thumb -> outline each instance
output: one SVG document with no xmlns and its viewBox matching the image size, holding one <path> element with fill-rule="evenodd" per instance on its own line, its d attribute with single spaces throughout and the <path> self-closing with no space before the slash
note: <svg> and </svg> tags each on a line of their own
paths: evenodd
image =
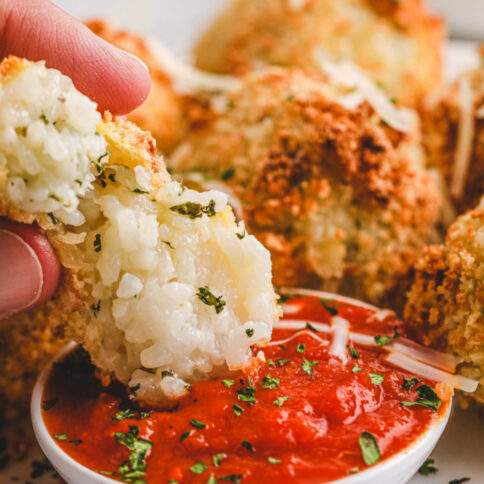
<svg viewBox="0 0 484 484">
<path fill-rule="evenodd" d="M 60 266 L 55 256 L 54 251 L 44 236 L 34 227 L 27 225 L 12 223 L 0 218 L 0 320 L 15 313 L 32 307 L 42 303 L 51 297 L 57 286 L 60 274 Z"/>
</svg>

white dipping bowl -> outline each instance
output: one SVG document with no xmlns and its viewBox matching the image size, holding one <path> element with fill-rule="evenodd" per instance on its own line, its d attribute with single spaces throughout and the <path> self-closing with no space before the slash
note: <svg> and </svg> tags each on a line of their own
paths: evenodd
<svg viewBox="0 0 484 484">
<path fill-rule="evenodd" d="M 354 475 L 335 481 L 339 484 L 404 484 L 413 476 L 428 457 L 436 445 L 445 429 L 451 413 L 451 403 L 449 403 L 443 414 L 416 440 L 409 446 L 394 456 Z M 93 471 L 79 463 L 63 451 L 50 434 L 42 417 L 42 406 L 44 389 L 55 362 L 62 360 L 67 354 L 78 346 L 74 343 L 69 343 L 49 363 L 40 374 L 33 391 L 31 402 L 31 415 L 35 436 L 43 452 L 63 479 L 69 484 L 111 484 L 117 481 Z"/>
</svg>

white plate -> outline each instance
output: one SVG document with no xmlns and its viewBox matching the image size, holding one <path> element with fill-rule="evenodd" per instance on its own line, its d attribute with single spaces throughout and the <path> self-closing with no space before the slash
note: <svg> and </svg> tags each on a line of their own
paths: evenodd
<svg viewBox="0 0 484 484">
<path fill-rule="evenodd" d="M 81 18 L 106 17 L 118 25 L 129 27 L 147 35 L 154 35 L 164 42 L 176 53 L 189 60 L 190 45 L 209 20 L 223 4 L 224 0 L 83 0 L 57 0 L 56 2 L 71 13 Z M 476 411 L 464 412 L 457 410 L 453 416 L 443 437 L 432 455 L 439 472 L 433 476 L 424 477 L 416 476 L 409 483 L 414 484 L 446 484 L 454 478 L 471 477 L 471 484 L 484 484 L 484 418 L 479 418 Z M 27 481 L 37 484 L 56 484 L 60 482 L 47 471 L 41 478 L 31 479 L 32 461 L 41 461 L 43 457 L 38 447 L 33 445 L 27 458 L 20 462 L 11 462 L 9 466 L 0 472 L 0 483 L 23 483 Z M 447 56 L 448 61 L 446 70 L 448 77 L 453 77 L 459 72 L 475 65 L 479 60 L 471 44 L 451 43 Z M 3 431 L 15 438 L 19 435 L 32 435 L 29 420 Z M 469 0 L 448 0 L 458 12 L 469 11 L 462 5 Z M 484 23 L 484 16 L 474 11 L 475 20 Z M 473 0 L 479 6 L 481 12 L 483 8 L 483 0 Z"/>
</svg>

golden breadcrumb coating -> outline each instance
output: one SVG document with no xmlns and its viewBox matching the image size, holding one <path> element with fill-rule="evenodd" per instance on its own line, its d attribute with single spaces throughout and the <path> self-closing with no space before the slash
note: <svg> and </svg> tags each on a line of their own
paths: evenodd
<svg viewBox="0 0 484 484">
<path fill-rule="evenodd" d="M 123 30 L 116 30 L 106 22 L 102 20 L 92 19 L 85 24 L 98 36 L 120 48 L 135 55 L 145 63 L 150 71 L 152 79 L 152 84 L 150 94 L 143 104 L 128 115 L 129 119 L 147 131 L 151 132 L 157 142 L 158 148 L 163 152 L 169 152 L 179 140 L 185 130 L 184 126 L 180 96 L 173 87 L 171 79 L 164 71 L 157 60 L 151 52 L 144 39 L 137 34 Z"/>
<path fill-rule="evenodd" d="M 447 183 L 449 194 L 459 213 L 475 207 L 484 193 L 484 66 L 474 71 L 465 73 L 444 90 L 441 95 L 422 111 L 423 127 L 423 140 L 430 164 L 441 171 Z"/>
<path fill-rule="evenodd" d="M 415 107 L 441 82 L 442 53 L 445 31 L 442 21 L 429 13 L 422 0 L 306 0 L 299 1 L 282 0 L 231 0 L 226 8 L 201 39 L 195 49 L 196 65 L 202 69 L 218 73 L 243 74 L 264 64 L 310 68 L 320 68 L 314 54 L 315 50 L 321 49 L 336 60 L 350 59 L 363 69 L 382 85 L 385 90 L 404 104 Z"/>
<path fill-rule="evenodd" d="M 458 372 L 479 381 L 480 385 L 474 394 L 462 394 L 461 403 L 466 407 L 471 400 L 484 405 L 484 221 L 484 198 L 477 208 L 459 217 L 448 231 L 445 244 L 428 247 L 417 264 L 414 284 L 408 295 L 408 301 L 405 308 L 405 319 L 413 336 L 426 345 L 444 351 L 453 353 L 463 359 Z"/>
<path fill-rule="evenodd" d="M 353 296 L 365 300 L 398 308 L 408 275 L 424 244 L 435 236 L 434 224 L 439 213 L 439 195 L 420 158 L 418 130 L 405 134 L 393 129 L 380 118 L 366 101 L 351 111 L 336 102 L 331 87 L 323 76 L 278 68 L 244 77 L 241 89 L 227 95 L 224 110 L 219 104 L 188 136 L 167 161 L 171 169 L 204 186 L 218 187 L 222 183 L 233 192 L 243 206 L 243 217 L 249 229 L 272 252 L 274 284 L 320 288 Z M 202 173 L 201 179 L 192 173 Z"/>
</svg>

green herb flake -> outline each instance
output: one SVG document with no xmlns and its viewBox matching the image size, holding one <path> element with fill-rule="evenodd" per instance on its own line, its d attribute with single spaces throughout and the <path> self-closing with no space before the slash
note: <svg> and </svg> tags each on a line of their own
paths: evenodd
<svg viewBox="0 0 484 484">
<path fill-rule="evenodd" d="M 221 176 L 222 180 L 227 181 L 234 177 L 235 173 L 235 169 L 231 167 L 222 172 Z"/>
<path fill-rule="evenodd" d="M 150 192 L 145 190 L 144 190 L 140 188 L 135 188 L 133 191 L 134 193 L 139 194 L 147 194 Z"/>
<path fill-rule="evenodd" d="M 48 126 L 49 122 L 46 115 L 43 112 L 40 116 L 40 120 L 42 120 L 46 126 L 47 124 Z"/>
<path fill-rule="evenodd" d="M 54 215 L 52 212 L 48 212 L 47 214 L 53 224 L 56 225 L 60 222 L 59 221 Z"/>
<path fill-rule="evenodd" d="M 48 411 L 54 407 L 58 402 L 58 398 L 52 398 L 54 399 L 45 400 L 42 404 L 42 408 L 44 411 Z"/>
<path fill-rule="evenodd" d="M 98 175 L 102 175 L 104 171 L 107 162 L 108 161 L 103 159 L 109 156 L 109 152 L 106 152 L 100 156 L 95 163 L 95 166 L 98 173 Z"/>
<path fill-rule="evenodd" d="M 232 409 L 235 415 L 237 416 L 241 416 L 244 412 L 244 408 L 236 404 L 235 403 L 232 407 Z"/>
<path fill-rule="evenodd" d="M 94 251 L 98 253 L 102 250 L 102 239 L 101 234 L 97 233 L 95 236 L 93 244 L 94 248 Z"/>
<path fill-rule="evenodd" d="M 380 452 L 378 444 L 376 439 L 372 433 L 366 431 L 361 433 L 358 441 L 362 456 L 364 461 L 368 466 L 372 465 L 376 463 L 380 460 Z"/>
<path fill-rule="evenodd" d="M 355 467 L 351 469 L 348 472 L 349 475 L 352 475 L 357 473 L 360 472 L 359 468 L 357 467 Z"/>
<path fill-rule="evenodd" d="M 235 383 L 235 381 L 231 379 L 224 379 L 223 381 L 222 379 L 222 384 L 227 388 L 228 388 L 232 387 Z"/>
<path fill-rule="evenodd" d="M 205 304 L 209 306 L 214 306 L 216 313 L 218 314 L 223 311 L 224 307 L 225 307 L 226 303 L 221 296 L 216 297 L 210 290 L 207 285 L 204 287 L 200 287 L 198 291 L 197 295 L 201 301 Z"/>
<path fill-rule="evenodd" d="M 242 447 L 243 447 L 249 451 L 250 453 L 254 453 L 255 451 L 255 450 L 252 444 L 247 440 L 243 440 L 241 443 Z"/>
<path fill-rule="evenodd" d="M 215 467 L 219 467 L 223 460 L 224 460 L 227 458 L 227 454 L 223 453 L 218 453 L 213 455 L 212 460 Z"/>
<path fill-rule="evenodd" d="M 112 182 L 114 182 L 112 183 L 116 182 L 116 177 L 114 173 L 112 173 L 108 175 L 108 179 Z"/>
<path fill-rule="evenodd" d="M 98 470 L 97 472 L 103 475 L 112 475 L 114 474 L 113 471 Z"/>
<path fill-rule="evenodd" d="M 255 330 L 252 328 L 247 328 L 245 331 L 246 335 L 250 338 L 254 335 Z"/>
<path fill-rule="evenodd" d="M 263 388 L 268 389 L 274 389 L 278 388 L 280 383 L 280 379 L 275 377 L 273 377 L 269 374 L 267 374 L 263 379 L 261 384 Z"/>
<path fill-rule="evenodd" d="M 420 382 L 420 381 L 418 378 L 414 377 L 412 378 L 404 378 L 402 385 L 402 387 L 406 390 L 411 390 L 414 386 Z"/>
<path fill-rule="evenodd" d="M 61 441 L 67 441 L 69 438 L 67 434 L 66 433 L 63 433 L 59 434 L 55 434 L 55 439 Z"/>
<path fill-rule="evenodd" d="M 434 466 L 435 461 L 433 461 L 435 460 L 430 458 L 425 460 L 425 461 L 419 469 L 418 468 L 418 473 L 421 475 L 426 476 L 437 473 L 438 472 L 438 468 Z"/>
<path fill-rule="evenodd" d="M 240 474 L 230 474 L 230 475 L 219 477 L 219 480 L 227 481 L 231 482 L 235 484 L 239 484 L 242 478 L 242 475 Z"/>
<path fill-rule="evenodd" d="M 168 484 L 179 484 L 179 481 L 175 479 L 169 479 L 168 482 Z"/>
<path fill-rule="evenodd" d="M 205 472 L 208 468 L 209 467 L 202 462 L 197 462 L 190 467 L 190 471 L 195 474 L 199 475 Z"/>
<path fill-rule="evenodd" d="M 198 203 L 188 202 L 170 207 L 170 210 L 178 213 L 182 215 L 187 216 L 191 219 L 201 218 L 205 214 L 209 217 L 216 216 L 215 205 L 215 200 L 210 200 L 209 204 L 205 206 Z"/>
<path fill-rule="evenodd" d="M 99 299 L 97 302 L 92 304 L 90 307 L 90 308 L 93 312 L 95 316 L 96 316 L 99 312 L 101 308 L 101 302 Z"/>
<path fill-rule="evenodd" d="M 236 394 L 239 401 L 247 402 L 250 406 L 256 403 L 255 393 L 255 389 L 253 386 L 250 386 L 237 390 Z"/>
<path fill-rule="evenodd" d="M 82 444 L 84 442 L 80 439 L 74 439 L 69 442 L 75 446 L 78 446 Z"/>
<path fill-rule="evenodd" d="M 296 350 L 299 353 L 304 353 L 305 351 L 305 345 L 301 343 L 297 345 Z"/>
<path fill-rule="evenodd" d="M 190 424 L 194 427 L 198 429 L 204 429 L 206 428 L 206 424 L 196 419 L 191 419 L 190 422 Z"/>
<path fill-rule="evenodd" d="M 352 369 L 353 374 L 354 373 L 358 373 L 362 371 L 360 366 L 357 364 L 355 364 Z"/>
<path fill-rule="evenodd" d="M 449 484 L 461 484 L 465 482 L 467 482 L 471 480 L 471 478 L 467 477 L 465 477 L 463 478 L 454 479 L 450 481 L 449 480 Z"/>
<path fill-rule="evenodd" d="M 185 431 L 187 432 L 183 432 L 180 436 L 179 441 L 182 442 L 188 438 L 191 434 L 191 432 L 189 431 Z"/>
<path fill-rule="evenodd" d="M 384 379 L 384 375 L 376 373 L 371 373 L 369 374 L 370 380 L 372 385 L 380 385 L 383 383 Z"/>
<path fill-rule="evenodd" d="M 209 479 L 208 479 L 206 484 L 217 484 L 217 481 L 215 476 L 212 472 L 212 474 L 210 474 Z"/>
<path fill-rule="evenodd" d="M 267 460 L 270 464 L 275 465 L 281 463 L 281 460 L 277 458 L 270 456 L 267 459 Z"/>
<path fill-rule="evenodd" d="M 136 417 L 136 414 L 134 410 L 130 409 L 124 409 L 126 410 L 121 410 L 116 413 L 113 418 L 113 420 L 117 421 L 121 421 L 127 419 Z"/>
<path fill-rule="evenodd" d="M 146 467 L 146 458 L 153 445 L 151 441 L 146 440 L 139 437 L 139 428 L 136 426 L 129 426 L 129 431 L 124 433 L 122 432 L 116 432 L 115 435 L 116 442 L 128 448 L 130 452 L 128 459 L 120 465 L 118 472 L 121 478 L 126 482 L 130 482 L 139 483 L 144 482 Z"/>
<path fill-rule="evenodd" d="M 333 302 L 326 299 L 321 298 L 320 301 L 325 310 L 332 316 L 334 316 L 338 315 L 338 311 L 335 307 L 331 305 L 332 303 Z"/>
<path fill-rule="evenodd" d="M 246 230 L 247 229 L 243 228 L 242 232 L 236 232 L 236 235 L 239 240 L 240 240 L 244 239 L 247 233 L 246 234 Z"/>
<path fill-rule="evenodd" d="M 352 346 L 348 345 L 347 348 L 349 352 L 351 357 L 354 359 L 359 359 L 360 357 L 359 352 Z"/>
<path fill-rule="evenodd" d="M 313 374 L 313 367 L 317 365 L 319 363 L 316 361 L 311 361 L 304 358 L 303 362 L 301 363 L 301 367 L 304 372 L 309 376 L 312 376 Z"/>
<path fill-rule="evenodd" d="M 376 335 L 374 338 L 375 341 L 377 345 L 382 346 L 388 345 L 388 344 L 392 342 L 393 338 L 391 336 L 385 335 L 384 336 L 380 335 Z"/>
<path fill-rule="evenodd" d="M 281 358 L 276 360 L 269 359 L 267 362 L 268 366 L 275 367 L 281 367 L 290 362 L 290 360 L 289 359 Z"/>
<path fill-rule="evenodd" d="M 306 323 L 306 329 L 310 330 L 317 333 L 318 332 L 319 332 L 311 323 L 307 322 Z"/>
<path fill-rule="evenodd" d="M 418 396 L 415 401 L 404 401 L 400 402 L 401 405 L 406 407 L 415 406 L 422 406 L 429 409 L 433 411 L 437 411 L 441 405 L 441 401 L 433 389 L 429 385 L 421 384 L 416 390 Z"/>
<path fill-rule="evenodd" d="M 285 396 L 281 396 L 277 398 L 273 401 L 273 404 L 278 407 L 282 407 L 284 404 L 289 398 L 290 397 Z"/>
</svg>

